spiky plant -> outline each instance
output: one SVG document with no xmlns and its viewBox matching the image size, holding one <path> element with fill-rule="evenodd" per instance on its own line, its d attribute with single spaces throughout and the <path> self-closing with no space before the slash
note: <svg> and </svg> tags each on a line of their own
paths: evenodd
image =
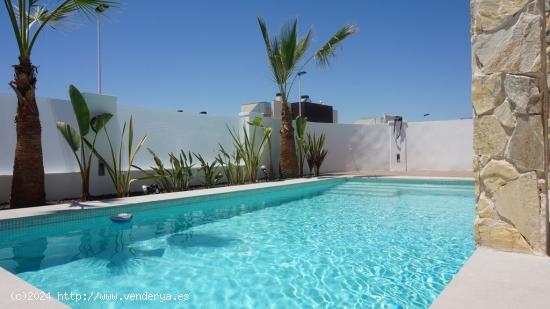
<svg viewBox="0 0 550 309">
<path fill-rule="evenodd" d="M 325 135 L 323 132 L 318 138 L 315 133 L 312 135 L 308 133 L 306 143 L 305 145 L 307 161 L 310 172 L 312 172 L 314 176 L 319 176 L 320 172 L 320 168 L 326 157 L 328 151 L 324 148 L 325 140 Z"/>
<path fill-rule="evenodd" d="M 274 81 L 277 85 L 282 98 L 281 119 L 281 124 L 280 133 L 281 137 L 280 146 L 280 165 L 281 177 L 296 177 L 299 173 L 294 136 L 294 129 L 292 125 L 292 115 L 289 106 L 288 98 L 295 80 L 296 80 L 296 72 L 299 72 L 314 59 L 320 67 L 324 67 L 329 66 L 331 60 L 336 54 L 336 50 L 346 38 L 353 34 L 357 31 L 357 27 L 352 24 L 347 24 L 342 27 L 324 44 L 311 55 L 307 58 L 305 55 L 310 46 L 312 35 L 312 30 L 309 30 L 303 37 L 299 37 L 297 29 L 298 20 L 294 19 L 281 28 L 279 35 L 271 36 L 268 33 L 266 22 L 259 16 L 258 21 L 265 45 L 270 66 L 273 76 Z"/>
<path fill-rule="evenodd" d="M 244 164 L 245 174 L 249 181 L 253 183 L 257 181 L 257 175 L 262 159 L 265 147 L 268 143 L 272 132 L 271 128 L 263 126 L 261 117 L 256 117 L 253 121 L 243 124 L 242 135 L 242 139 L 237 131 L 228 128 L 234 143 L 234 146 Z M 257 128 L 262 128 L 262 134 L 258 135 Z M 246 126 L 247 124 L 251 126 L 251 132 L 249 133 Z"/>
<path fill-rule="evenodd" d="M 299 116 L 296 119 L 296 130 L 297 154 L 299 170 L 299 176 L 302 177 L 304 176 L 304 171 L 305 149 L 305 132 L 307 124 L 307 117 Z"/>
<path fill-rule="evenodd" d="M 115 6 L 115 1 L 85 0 L 73 0 L 57 1 L 56 5 L 49 10 L 44 1 L 34 0 L 3 0 L 19 52 L 19 63 L 14 65 L 14 79 L 9 83 L 18 98 L 17 112 L 15 118 L 17 142 L 15 154 L 10 202 L 12 208 L 33 206 L 43 204 L 45 200 L 44 172 L 41 136 L 41 127 L 38 108 L 36 102 L 35 91 L 37 80 L 37 67 L 32 64 L 31 55 L 36 43 L 46 26 L 54 27 L 56 23 L 66 19 L 75 13 L 94 14 L 97 7 L 102 6 Z"/>
<path fill-rule="evenodd" d="M 218 171 L 218 160 L 214 159 L 213 161 L 209 162 L 205 159 L 204 159 L 202 155 L 197 153 L 192 153 L 197 159 L 200 165 L 200 169 L 202 170 L 204 176 L 203 183 L 204 187 L 210 188 L 216 185 L 223 177 L 223 173 Z"/>
<path fill-rule="evenodd" d="M 151 148 L 146 148 L 153 158 L 155 165 L 150 167 L 150 171 L 147 171 L 136 165 L 131 166 L 147 175 L 138 179 L 141 180 L 154 180 L 163 192 L 174 192 L 188 190 L 192 179 L 193 159 L 191 152 L 187 153 L 181 149 L 178 156 L 172 152 L 168 154 L 169 157 L 170 167 L 166 168 L 163 162 Z"/>
<path fill-rule="evenodd" d="M 118 149 L 113 145 L 107 128 L 103 125 L 103 130 L 107 139 L 111 156 L 110 160 L 105 159 L 86 139 L 83 140 L 92 151 L 98 159 L 105 167 L 113 183 L 118 197 L 126 197 L 130 195 L 130 187 L 133 182 L 137 180 L 131 176 L 132 170 L 135 166 L 133 163 L 137 154 L 147 139 L 146 135 L 139 140 L 135 147 L 133 147 L 134 139 L 134 132 L 133 119 L 131 115 L 129 122 L 127 138 L 127 147 L 124 143 L 126 133 L 127 123 L 125 122 L 122 129 L 120 140 L 120 144 Z M 124 163 L 123 156 L 124 151 L 127 156 Z"/>
<path fill-rule="evenodd" d="M 245 175 L 241 166 L 240 162 L 242 161 L 241 156 L 241 152 L 237 149 L 230 153 L 219 143 L 219 152 L 217 158 L 216 158 L 219 164 L 223 171 L 225 177 L 228 184 L 233 185 L 243 184 L 245 180 Z"/>
</svg>

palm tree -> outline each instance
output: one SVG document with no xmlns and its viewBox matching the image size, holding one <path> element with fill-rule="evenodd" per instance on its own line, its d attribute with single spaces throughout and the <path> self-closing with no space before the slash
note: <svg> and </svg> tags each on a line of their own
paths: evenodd
<svg viewBox="0 0 550 309">
<path fill-rule="evenodd" d="M 37 79 L 37 67 L 31 63 L 31 53 L 39 36 L 47 25 L 53 27 L 59 22 L 78 12 L 88 15 L 94 14 L 97 8 L 114 5 L 113 1 L 87 0 L 65 0 L 57 4 L 55 8 L 50 10 L 38 0 L 3 0 L 19 50 L 19 63 L 13 66 L 15 71 L 14 78 L 9 84 L 15 92 L 18 100 L 17 111 L 15 119 L 17 142 L 15 153 L 10 204 L 12 208 L 33 206 L 43 204 L 45 199 L 44 171 L 41 138 L 41 127 L 38 108 L 36 103 L 35 90 Z"/>
<path fill-rule="evenodd" d="M 314 59 L 320 67 L 327 67 L 330 63 L 330 59 L 334 57 L 337 48 L 343 40 L 357 31 L 357 27 L 351 24 L 347 24 L 342 27 L 323 45 L 308 58 L 303 58 L 310 45 L 312 34 L 311 28 L 304 37 L 299 37 L 297 31 L 297 19 L 292 20 L 281 29 L 279 35 L 270 37 L 268 33 L 266 22 L 260 17 L 258 19 L 260 29 L 265 43 L 268 59 L 275 83 L 277 84 L 282 100 L 280 136 L 281 134 L 280 153 L 280 167 L 281 177 L 296 177 L 299 173 L 294 136 L 294 129 L 292 125 L 292 117 L 288 102 L 289 95 L 296 78 L 296 72 L 299 72 Z"/>
</svg>

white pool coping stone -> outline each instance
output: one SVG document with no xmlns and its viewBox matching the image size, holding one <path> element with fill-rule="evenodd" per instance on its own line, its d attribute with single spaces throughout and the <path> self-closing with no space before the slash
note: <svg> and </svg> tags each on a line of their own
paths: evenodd
<svg viewBox="0 0 550 309">
<path fill-rule="evenodd" d="M 0 210 L 0 220 L 9 220 L 46 215 L 59 214 L 74 212 L 84 209 L 99 209 L 105 207 L 110 207 L 125 206 L 131 204 L 165 201 L 216 194 L 245 191 L 257 189 L 269 188 L 289 185 L 311 183 L 334 179 L 359 177 L 366 178 L 422 179 L 431 180 L 473 180 L 469 177 L 440 177 L 418 176 L 375 176 L 353 175 L 336 175 L 321 177 L 305 178 L 240 185 L 219 187 L 171 193 L 147 195 L 86 202 L 80 202 L 76 204 L 67 203 L 34 207 L 16 209 Z M 69 307 L 57 300 L 57 295 L 52 295 L 51 300 L 35 300 L 19 301 L 14 298 L 16 293 L 27 293 L 38 295 L 43 292 L 22 279 L 0 267 L 0 280 L 1 284 L 4 288 L 0 289 L 0 308 L 39 308 L 43 309 L 58 308 L 67 308 Z"/>
<path fill-rule="evenodd" d="M 0 308 L 12 308 L 16 309 L 21 308 L 59 309 L 71 308 L 57 300 L 57 295 L 51 295 L 47 298 L 45 293 L 22 279 L 14 275 L 0 267 L 0 280 L 1 284 L 0 293 Z M 36 296 L 39 299 L 35 299 Z"/>
<path fill-rule="evenodd" d="M 193 197 L 244 191 L 298 184 L 311 183 L 333 179 L 351 178 L 355 177 L 369 179 L 377 178 L 396 179 L 438 180 L 452 181 L 473 180 L 473 178 L 467 177 L 440 177 L 418 176 L 373 176 L 351 175 L 337 175 L 331 176 L 304 178 L 265 182 L 252 184 L 227 186 L 170 193 L 154 194 L 121 198 L 115 198 L 102 200 L 83 202 L 67 203 L 25 208 L 2 210 L 0 212 L 0 221 L 45 215 L 60 214 L 87 209 L 99 209 L 107 207 L 126 206 L 126 205 L 153 202 L 167 201 Z"/>
<path fill-rule="evenodd" d="M 25 208 L 2 210 L 0 212 L 0 221 L 45 215 L 60 214 L 87 209 L 98 209 L 108 207 L 124 206 L 134 204 L 175 200 L 187 198 L 251 190 L 298 184 L 310 183 L 329 180 L 329 179 L 346 178 L 350 176 L 333 176 L 329 177 L 321 177 L 294 179 L 259 183 L 218 187 L 170 193 L 144 195 L 122 198 L 115 198 L 102 200 L 83 202 L 67 203 Z"/>
<path fill-rule="evenodd" d="M 434 302 L 430 308 L 435 309 L 461 309 L 466 308 L 470 309 L 523 308 L 550 308 L 550 257 L 496 251 L 486 248 L 478 248 L 454 278 Z"/>
</svg>

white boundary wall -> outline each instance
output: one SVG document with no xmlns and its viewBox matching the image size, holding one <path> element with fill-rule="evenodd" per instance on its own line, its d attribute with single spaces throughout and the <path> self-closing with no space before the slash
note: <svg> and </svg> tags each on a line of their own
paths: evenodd
<svg viewBox="0 0 550 309">
<path fill-rule="evenodd" d="M 217 155 L 218 143 L 230 151 L 234 148 L 226 126 L 237 128 L 242 126 L 241 117 L 216 117 L 196 114 L 148 110 L 132 109 L 117 106 L 115 97 L 84 94 L 93 117 L 101 112 L 109 112 L 115 115 L 108 126 L 113 145 L 118 149 L 120 142 L 119 138 L 124 124 L 132 114 L 134 125 L 134 145 L 144 134 L 149 137 L 133 163 L 147 170 L 153 164 L 150 153 L 144 148 L 150 147 L 167 164 L 169 152 L 190 151 L 199 153 L 209 162 Z M 78 197 L 80 193 L 80 177 L 78 173 L 78 167 L 73 154 L 54 124 L 58 121 L 65 121 L 75 128 L 77 127 L 71 104 L 68 100 L 38 98 L 38 103 L 42 127 L 42 138 L 46 183 L 47 200 L 52 200 Z M 7 202 L 11 188 L 11 179 L 16 139 L 14 120 L 17 102 L 15 96 L 0 94 L 0 203 Z M 90 192 L 94 195 L 114 194 L 111 180 L 108 175 L 98 176 L 98 162 L 94 160 L 91 176 Z M 98 150 L 108 159 L 109 150 L 105 138 L 98 139 Z M 139 183 L 135 183 L 132 190 L 139 190 Z"/>
<path fill-rule="evenodd" d="M 465 119 L 463 120 L 433 121 L 425 122 L 409 122 L 406 130 L 407 138 L 407 169 L 415 171 L 468 171 L 472 170 L 473 147 L 473 123 L 472 119 Z"/>
<path fill-rule="evenodd" d="M 395 141 L 392 123 L 375 125 L 308 123 L 307 132 L 325 133 L 328 154 L 320 172 L 365 172 L 398 170 L 421 171 L 471 171 L 473 120 L 460 120 L 404 123 L 400 140 Z M 233 150 L 232 140 L 227 131 L 228 126 L 241 131 L 243 121 L 250 118 L 227 117 L 149 110 L 118 107 L 115 97 L 85 94 L 92 115 L 109 112 L 115 115 L 109 126 L 110 135 L 118 148 L 120 134 L 124 122 L 133 117 L 135 129 L 134 136 L 135 141 L 145 134 L 149 137 L 145 146 L 153 149 L 163 160 L 167 160 L 169 152 L 178 152 L 182 149 L 200 153 L 208 160 L 214 160 L 220 143 L 229 151 Z M 54 125 L 58 121 L 65 121 L 76 127 L 76 123 L 69 100 L 39 98 L 38 102 L 43 132 L 43 145 L 47 198 L 51 200 L 78 197 L 80 190 L 80 180 L 76 163 L 73 155 Z M 8 202 L 15 145 L 15 132 L 14 119 L 16 108 L 16 98 L 12 95 L 0 94 L 0 203 Z M 109 176 L 98 176 L 96 161 L 92 169 L 91 193 L 97 195 L 114 193 Z M 274 171 L 278 172 L 279 140 L 280 119 L 265 118 L 263 123 L 274 128 L 272 140 Z M 135 164 L 146 169 L 154 163 L 145 148 L 138 154 Z M 101 152 L 107 154 L 106 140 L 102 139 L 97 143 Z M 268 164 L 267 146 L 263 161 Z M 401 163 L 396 162 L 397 152 L 401 158 Z"/>
<path fill-rule="evenodd" d="M 325 147 L 328 152 L 326 159 L 321 168 L 322 173 L 348 172 L 357 171 L 381 171 L 388 170 L 389 162 L 388 125 L 382 125 L 369 126 L 350 124 L 316 123 L 307 123 L 306 132 L 311 134 L 316 133 L 318 137 L 322 133 L 326 133 Z M 273 162 L 276 172 L 278 164 L 280 137 L 279 138 L 280 119 L 264 118 L 264 124 L 273 127 L 272 143 L 273 147 Z M 267 166 L 268 153 L 264 154 L 264 162 Z M 306 173 L 308 172 L 307 163 L 304 163 Z"/>
</svg>

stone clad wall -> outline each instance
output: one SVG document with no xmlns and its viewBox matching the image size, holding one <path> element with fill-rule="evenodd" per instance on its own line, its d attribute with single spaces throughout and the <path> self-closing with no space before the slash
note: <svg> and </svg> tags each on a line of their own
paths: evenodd
<svg viewBox="0 0 550 309">
<path fill-rule="evenodd" d="M 547 252 L 547 167 L 545 160 L 547 151 L 545 109 L 547 86 L 546 28 L 544 0 L 471 0 L 472 32 L 472 99 L 474 110 L 474 171 L 476 179 L 477 216 L 475 224 L 476 244 L 502 250 L 543 254 Z"/>
</svg>

